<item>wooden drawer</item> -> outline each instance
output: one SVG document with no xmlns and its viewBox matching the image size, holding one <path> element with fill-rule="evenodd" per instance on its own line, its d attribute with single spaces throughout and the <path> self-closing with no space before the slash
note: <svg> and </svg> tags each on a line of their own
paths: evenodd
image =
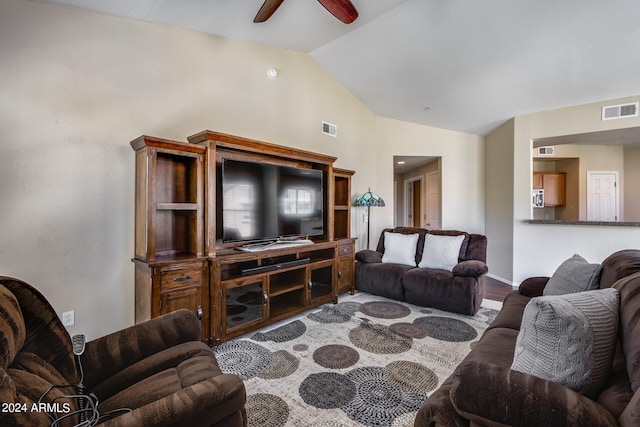
<svg viewBox="0 0 640 427">
<path fill-rule="evenodd" d="M 201 286 L 203 279 L 202 268 L 191 268 L 187 269 L 175 269 L 163 271 L 162 269 L 160 272 L 160 282 L 161 292 L 173 289 L 186 287 Z"/>
<path fill-rule="evenodd" d="M 352 243 L 348 243 L 346 244 L 342 244 L 338 245 L 338 256 L 342 256 L 349 255 L 353 254 L 353 245 Z"/>
</svg>

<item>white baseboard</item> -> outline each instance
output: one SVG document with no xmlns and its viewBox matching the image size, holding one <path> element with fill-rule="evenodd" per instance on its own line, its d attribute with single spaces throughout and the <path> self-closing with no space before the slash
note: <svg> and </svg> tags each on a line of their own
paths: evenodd
<svg viewBox="0 0 640 427">
<path fill-rule="evenodd" d="M 495 280 L 499 281 L 508 285 L 515 289 L 517 289 L 518 285 L 509 280 L 503 278 L 489 273 L 487 273 L 487 277 L 489 277 Z"/>
</svg>

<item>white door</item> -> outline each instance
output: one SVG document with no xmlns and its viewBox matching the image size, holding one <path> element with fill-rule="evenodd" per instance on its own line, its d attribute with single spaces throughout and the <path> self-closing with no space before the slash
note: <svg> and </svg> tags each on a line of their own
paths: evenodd
<svg viewBox="0 0 640 427">
<path fill-rule="evenodd" d="M 426 179 L 427 192 L 426 221 L 426 228 L 431 229 L 441 229 L 440 218 L 440 177 L 439 172 L 432 172 L 427 174 Z"/>
<path fill-rule="evenodd" d="M 618 211 L 618 171 L 587 171 L 587 221 L 618 221 L 619 216 Z"/>
</svg>

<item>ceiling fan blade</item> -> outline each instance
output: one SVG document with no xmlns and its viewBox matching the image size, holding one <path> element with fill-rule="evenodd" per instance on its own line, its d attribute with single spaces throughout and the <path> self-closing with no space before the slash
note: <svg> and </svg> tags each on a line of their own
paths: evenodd
<svg viewBox="0 0 640 427">
<path fill-rule="evenodd" d="M 355 20 L 358 16 L 358 12 L 353 4 L 350 0 L 318 0 L 328 11 L 338 19 L 344 23 L 349 24 Z"/>
<path fill-rule="evenodd" d="M 259 23 L 264 22 L 269 19 L 282 3 L 285 0 L 265 0 L 263 4 L 255 17 L 253 21 L 255 23 Z"/>
</svg>

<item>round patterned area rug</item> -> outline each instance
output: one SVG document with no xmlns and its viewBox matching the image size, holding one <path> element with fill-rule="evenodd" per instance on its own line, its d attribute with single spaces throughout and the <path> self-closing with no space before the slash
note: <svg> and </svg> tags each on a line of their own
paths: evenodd
<svg viewBox="0 0 640 427">
<path fill-rule="evenodd" d="M 364 322 L 362 324 L 353 329 L 349 333 L 349 339 L 355 346 L 375 354 L 395 354 L 404 352 L 410 349 L 412 344 L 412 339 L 407 337 L 395 334 L 387 326 L 379 325 L 375 325 Z"/>
<path fill-rule="evenodd" d="M 426 398 L 426 393 L 412 393 L 403 391 L 393 386 L 386 378 L 382 367 L 362 367 L 349 372 L 346 376 L 355 383 L 356 391 L 356 397 L 342 408 L 350 418 L 366 425 L 381 426 L 390 426 L 394 419 L 407 412 L 417 411 Z"/>
<path fill-rule="evenodd" d="M 220 368 L 224 372 L 239 375 L 243 380 L 247 380 L 256 376 L 266 369 L 272 359 L 272 353 L 267 349 L 258 344 L 245 340 L 232 340 L 219 345 L 213 349 Z"/>
<path fill-rule="evenodd" d="M 405 317 L 409 315 L 411 311 L 407 306 L 394 302 L 380 301 L 375 302 L 369 302 L 362 304 L 359 310 L 363 313 L 372 317 L 384 319 L 395 319 Z"/>
<path fill-rule="evenodd" d="M 267 427 L 279 427 L 284 426 L 289 416 L 289 408 L 286 402 L 281 398 L 273 394 L 259 393 L 247 396 L 245 407 L 248 419 L 248 425 L 256 425 Z"/>
<path fill-rule="evenodd" d="M 458 319 L 438 316 L 430 316 L 428 317 L 422 317 L 415 320 L 414 323 L 424 326 L 428 332 L 428 336 L 440 340 L 451 342 L 461 342 L 470 341 L 476 338 L 478 334 L 476 329 L 463 321 Z"/>
<path fill-rule="evenodd" d="M 320 347 L 313 354 L 313 360 L 321 366 L 326 368 L 333 369 L 347 368 L 357 363 L 359 359 L 359 355 L 358 351 L 350 347 L 343 345 L 338 345 L 334 344 Z"/>
</svg>

